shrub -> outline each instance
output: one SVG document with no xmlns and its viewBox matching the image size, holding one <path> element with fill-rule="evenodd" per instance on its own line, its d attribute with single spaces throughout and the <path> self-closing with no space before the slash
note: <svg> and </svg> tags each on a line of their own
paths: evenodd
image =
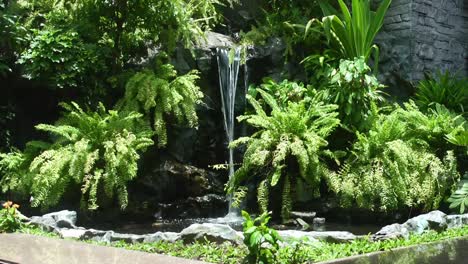
<svg viewBox="0 0 468 264">
<path fill-rule="evenodd" d="M 173 66 L 169 64 L 162 65 L 156 72 L 147 69 L 137 73 L 127 82 L 125 96 L 118 104 L 119 108 L 124 111 L 136 111 L 144 114 L 148 124 L 152 126 L 158 137 L 158 145 L 161 147 L 167 145 L 167 131 L 166 127 L 171 117 L 175 118 L 178 124 L 182 124 L 186 123 L 190 127 L 194 127 L 198 126 L 198 118 L 196 112 L 196 106 L 201 103 L 203 96 L 195 81 L 199 78 L 197 72 L 193 71 L 185 75 L 178 76 Z"/>
<path fill-rule="evenodd" d="M 335 105 L 327 105 L 318 101 L 308 104 L 304 101 L 296 103 L 292 102 L 282 109 L 271 95 L 260 89 L 259 91 L 262 97 L 272 110 L 270 114 L 266 113 L 258 102 L 249 95 L 247 98 L 255 110 L 254 114 L 237 117 L 239 121 L 244 121 L 258 130 L 252 136 L 240 138 L 231 143 L 230 147 L 234 148 L 244 144 L 247 146 L 242 165 L 231 178 L 227 186 L 228 193 L 245 193 L 245 189 L 249 181 L 254 181 L 257 185 L 257 198 L 261 211 L 268 212 L 270 188 L 276 191 L 282 191 L 281 216 L 284 221 L 289 219 L 289 213 L 292 207 L 292 192 L 298 177 L 303 179 L 318 191 L 317 187 L 321 179 L 327 170 L 321 158 L 333 156 L 331 152 L 324 149 L 328 143 L 325 139 L 339 123 Z"/>
<path fill-rule="evenodd" d="M 17 210 L 19 207 L 19 205 L 14 203 L 10 201 L 3 203 L 3 207 L 0 211 L 0 233 L 5 232 L 14 232 L 22 227 L 23 225 L 18 215 Z"/>
<path fill-rule="evenodd" d="M 420 81 L 416 88 L 416 96 L 415 100 L 417 104 L 421 109 L 426 110 L 433 107 L 438 104 L 440 104 L 451 110 L 459 113 L 463 113 L 468 110 L 468 78 L 461 78 L 447 71 L 443 73 L 439 71 L 435 75 L 426 74 L 426 78 Z"/>
<path fill-rule="evenodd" d="M 379 211 L 392 211 L 404 208 L 418 208 L 426 210 L 437 208 L 442 201 L 454 187 L 460 177 L 457 171 L 457 162 L 451 146 L 443 137 L 463 125 L 460 116 L 456 116 L 440 106 L 429 114 L 424 114 L 411 102 L 402 107 L 397 106 L 395 110 L 388 115 L 381 114 L 377 119 L 367 134 L 358 134 L 358 140 L 353 146 L 351 156 L 339 173 L 332 173 L 329 177 L 329 183 L 331 187 L 342 199 L 344 207 L 355 204 L 359 207 Z"/>
<path fill-rule="evenodd" d="M 5 189 L 16 191 L 28 195 L 32 195 L 32 206 L 39 206 L 46 208 L 56 205 L 69 187 L 77 185 L 81 186 L 82 202 L 83 208 L 92 209 L 98 209 L 98 197 L 106 197 L 110 199 L 116 195 L 121 208 L 125 208 L 127 204 L 127 183 L 137 176 L 137 163 L 140 157 L 138 152 L 153 144 L 151 138 L 151 131 L 134 127 L 135 120 L 141 118 L 141 114 L 133 113 L 126 115 L 121 115 L 116 111 L 107 111 L 101 103 L 97 112 L 85 112 L 76 104 L 61 104 L 67 112 L 57 125 L 49 125 L 41 124 L 35 127 L 39 130 L 47 132 L 54 136 L 54 140 L 51 144 L 44 142 L 31 142 L 23 153 L 16 152 L 1 155 L 0 168 L 6 174 L 1 183 Z M 102 196 L 100 190 L 104 191 Z"/>
<path fill-rule="evenodd" d="M 270 229 L 267 225 L 270 218 L 269 213 L 265 212 L 257 218 L 253 219 L 250 216 L 246 211 L 242 211 L 242 215 L 244 219 L 243 227 L 244 237 L 244 243 L 247 247 L 249 251 L 247 258 L 248 263 L 255 263 L 264 264 L 277 263 L 277 253 L 280 247 L 278 242 L 282 240 L 276 230 Z"/>
</svg>

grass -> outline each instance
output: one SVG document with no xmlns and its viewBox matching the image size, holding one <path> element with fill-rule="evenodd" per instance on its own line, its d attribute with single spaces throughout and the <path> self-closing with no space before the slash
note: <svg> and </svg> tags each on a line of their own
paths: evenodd
<svg viewBox="0 0 468 264">
<path fill-rule="evenodd" d="M 322 242 L 316 243 L 305 243 L 301 241 L 295 242 L 289 246 L 280 248 L 278 252 L 278 259 L 276 263 L 310 263 L 330 260 L 374 252 L 383 251 L 403 247 L 445 240 L 459 237 L 468 236 L 468 226 L 464 227 L 451 229 L 438 233 L 435 231 L 429 231 L 419 235 L 412 235 L 407 239 L 400 239 L 371 242 L 368 237 L 360 238 L 350 243 L 340 244 Z M 123 242 L 113 242 L 109 246 L 152 253 L 164 254 L 179 257 L 204 261 L 214 263 L 233 264 L 238 263 L 242 263 L 249 250 L 244 246 L 236 246 L 226 243 L 219 245 L 208 242 L 201 242 L 185 245 L 180 241 L 178 242 L 166 242 L 144 243 L 131 244 Z M 28 226 L 17 232 L 23 233 L 58 238 L 57 234 L 45 232 L 37 228 Z M 95 244 L 104 245 L 108 244 L 89 240 L 84 242 Z"/>
</svg>

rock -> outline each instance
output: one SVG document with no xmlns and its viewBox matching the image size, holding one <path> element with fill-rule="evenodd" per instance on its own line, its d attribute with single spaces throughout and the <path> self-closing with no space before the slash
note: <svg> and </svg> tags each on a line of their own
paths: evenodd
<svg viewBox="0 0 468 264">
<path fill-rule="evenodd" d="M 324 225 L 326 221 L 326 219 L 324 218 L 317 218 L 319 217 L 313 219 L 313 224 L 316 225 Z"/>
<path fill-rule="evenodd" d="M 124 234 L 112 232 L 110 234 L 110 242 L 119 241 L 123 241 L 127 243 L 140 243 L 144 241 L 145 237 L 144 235 L 126 234 Z"/>
<path fill-rule="evenodd" d="M 87 230 L 83 228 L 70 229 L 68 228 L 60 228 L 58 232 L 61 237 L 64 238 L 78 239 L 82 239 Z"/>
<path fill-rule="evenodd" d="M 189 197 L 196 197 L 205 195 L 211 193 L 223 193 L 223 184 L 216 176 L 209 171 L 175 161 L 175 160 L 168 159 L 161 162 L 158 167 L 157 167 L 139 179 L 139 182 L 144 186 L 161 201 L 175 201 L 179 199 L 186 199 Z"/>
<path fill-rule="evenodd" d="M 318 240 L 309 233 L 311 232 L 307 232 L 295 230 L 282 230 L 278 231 L 279 235 L 287 242 L 292 242 L 300 240 L 305 240 L 309 242 L 318 242 Z"/>
<path fill-rule="evenodd" d="M 358 238 L 353 234 L 349 232 L 343 231 L 325 231 L 321 232 L 315 231 L 308 232 L 293 230 L 281 230 L 283 231 L 278 231 L 279 235 L 286 240 L 295 240 L 307 238 L 310 241 L 317 241 L 317 240 L 334 243 L 340 243 L 349 242 Z"/>
<path fill-rule="evenodd" d="M 30 222 L 32 224 L 40 227 L 46 231 L 56 231 L 57 228 L 76 228 L 77 214 L 75 211 L 62 210 L 64 211 L 55 212 L 43 215 L 44 216 L 35 216 L 31 217 Z"/>
<path fill-rule="evenodd" d="M 311 233 L 312 237 L 316 238 L 316 239 L 328 242 L 335 243 L 340 243 L 349 242 L 355 240 L 357 237 L 353 234 L 349 232 L 345 231 L 323 231 L 321 232 L 315 231 L 314 231 L 308 233 Z"/>
<path fill-rule="evenodd" d="M 198 241 L 202 242 L 206 239 L 212 242 L 219 243 L 230 242 L 236 244 L 242 244 L 243 237 L 241 233 L 237 232 L 229 226 L 220 224 L 202 223 L 204 224 L 193 224 L 180 232 L 181 238 L 185 243 L 189 243 L 193 242 Z"/>
<path fill-rule="evenodd" d="M 225 196 L 214 194 L 209 194 L 203 196 L 195 197 L 191 197 L 168 204 L 159 204 L 159 210 L 155 215 L 161 218 L 197 218 L 210 217 L 214 215 L 220 215 L 225 214 L 228 207 L 228 202 Z"/>
<path fill-rule="evenodd" d="M 180 234 L 175 232 L 155 232 L 157 233 L 145 235 L 145 237 L 143 241 L 145 243 L 151 243 L 155 242 L 162 241 L 174 242 L 180 239 Z"/>
<path fill-rule="evenodd" d="M 299 218 L 307 222 L 309 222 L 313 221 L 316 215 L 316 212 L 302 212 L 292 211 L 291 214 L 291 218 Z"/>
<path fill-rule="evenodd" d="M 229 36 L 214 32 L 208 31 L 209 32 L 205 32 L 205 38 L 199 40 L 198 45 L 194 48 L 198 49 L 207 50 L 218 48 L 227 48 L 231 47 L 235 45 L 235 42 L 233 38 Z"/>
<path fill-rule="evenodd" d="M 384 227 L 373 235 L 372 235 L 371 239 L 375 241 L 393 239 L 402 238 L 402 237 L 406 238 L 409 236 L 409 232 L 407 228 L 404 226 L 400 224 L 391 224 L 393 225 L 388 225 Z"/>
<path fill-rule="evenodd" d="M 461 215 L 449 215 L 446 217 L 447 225 L 448 228 L 460 228 L 466 225 L 468 225 L 468 214 L 463 214 Z"/>
<path fill-rule="evenodd" d="M 410 219 L 403 224 L 408 230 L 409 232 L 413 233 L 420 234 L 427 230 L 432 230 L 441 231 L 446 230 L 447 226 L 446 214 L 440 211 L 432 211 L 432 212 L 414 217 Z"/>
</svg>

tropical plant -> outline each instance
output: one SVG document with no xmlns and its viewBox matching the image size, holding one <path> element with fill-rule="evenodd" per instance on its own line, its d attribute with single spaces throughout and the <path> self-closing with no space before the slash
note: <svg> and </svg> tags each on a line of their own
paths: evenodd
<svg viewBox="0 0 468 264">
<path fill-rule="evenodd" d="M 362 57 L 352 60 L 341 60 L 338 68 L 331 71 L 328 77 L 328 84 L 324 85 L 319 91 L 321 99 L 328 103 L 335 104 L 339 106 L 340 117 L 343 127 L 351 131 L 362 131 L 369 127 L 373 116 L 372 106 L 383 101 L 381 89 L 384 87 L 378 81 L 376 77 L 371 74 L 369 66 L 365 63 L 365 59 Z"/>
<path fill-rule="evenodd" d="M 445 135 L 463 126 L 463 121 L 460 116 L 454 115 L 441 106 L 429 114 L 422 113 L 413 102 L 405 103 L 404 107 L 396 106 L 395 110 L 388 115 L 380 114 L 367 134 L 357 134 L 357 142 L 353 145 L 351 157 L 338 173 L 331 173 L 328 178 L 331 189 L 341 197 L 344 206 L 356 205 L 361 208 L 388 212 L 406 208 L 416 208 L 426 210 L 437 208 L 442 200 L 449 194 L 459 180 L 460 176 L 457 170 L 457 161 L 451 145 L 444 139 Z"/>
<path fill-rule="evenodd" d="M 82 207 L 91 210 L 98 208 L 99 199 L 111 199 L 116 196 L 122 209 L 127 206 L 127 183 L 137 176 L 137 163 L 140 157 L 138 152 L 153 144 L 151 138 L 152 132 L 135 126 L 135 120 L 141 118 L 141 114 L 133 113 L 126 115 L 119 114 L 116 110 L 107 111 L 101 103 L 97 112 L 87 112 L 83 110 L 76 104 L 61 104 L 66 111 L 65 116 L 55 125 L 40 124 L 35 127 L 39 130 L 50 133 L 54 138 L 54 142 L 50 144 L 45 142 L 31 142 L 23 153 L 15 152 L 1 155 L 0 168 L 5 175 L 0 183 L 4 189 L 32 196 L 32 206 L 46 208 L 56 205 L 67 190 L 77 185 L 81 187 Z"/>
<path fill-rule="evenodd" d="M 420 81 L 416 88 L 416 94 L 415 101 L 421 109 L 426 110 L 438 104 L 440 104 L 451 110 L 459 113 L 463 113 L 468 110 L 468 78 L 462 78 L 447 71 L 443 73 L 439 70 L 435 75 L 426 74 L 424 79 Z"/>
<path fill-rule="evenodd" d="M 267 107 L 269 105 L 265 103 L 258 90 L 262 90 L 266 92 L 272 96 L 280 107 L 284 108 L 288 106 L 289 102 L 299 102 L 303 100 L 307 97 L 308 93 L 308 88 L 303 85 L 305 84 L 287 80 L 283 80 L 282 82 L 278 83 L 270 78 L 264 78 L 262 84 L 258 87 L 250 86 L 248 92 L 253 98 L 257 100 L 261 103 L 263 107 Z"/>
<path fill-rule="evenodd" d="M 458 210 L 462 215 L 468 207 L 468 173 L 466 173 L 464 177 L 462 178 L 458 184 L 456 191 L 452 193 L 452 194 L 447 201 L 450 202 L 450 209 L 454 209 L 458 208 Z"/>
<path fill-rule="evenodd" d="M 17 212 L 19 205 L 9 201 L 3 203 L 3 207 L 0 211 L 0 233 L 5 232 L 14 232 L 19 229 L 24 225 L 21 221 Z"/>
<path fill-rule="evenodd" d="M 243 227 L 244 239 L 244 243 L 247 247 L 249 251 L 247 258 L 248 263 L 257 264 L 270 264 L 277 263 L 277 253 L 280 247 L 279 242 L 281 239 L 277 231 L 268 227 L 267 225 L 270 219 L 270 213 L 265 212 L 253 220 L 246 211 L 242 211 L 242 215 L 244 219 Z"/>
<path fill-rule="evenodd" d="M 371 10 L 371 0 L 352 0 L 352 11 L 349 10 L 344 0 L 338 0 L 338 2 L 341 12 L 337 10 L 325 0 L 319 0 L 320 6 L 325 17 L 319 22 L 322 26 L 330 47 L 336 51 L 342 59 L 352 60 L 356 58 L 363 57 L 367 63 L 372 53 L 373 54 L 374 64 L 374 72 L 378 70 L 379 54 L 379 50 L 378 46 L 374 44 L 374 39 L 381 28 L 383 24 L 384 17 L 391 3 L 391 0 L 383 0 L 378 8 L 375 12 Z M 306 36 L 313 25 L 318 22 L 316 19 L 311 19 L 306 27 Z"/>
<path fill-rule="evenodd" d="M 272 96 L 259 88 L 259 93 L 272 110 L 269 115 L 265 112 L 259 102 L 249 95 L 247 97 L 256 113 L 238 117 L 238 121 L 244 121 L 258 130 L 251 137 L 242 137 L 231 143 L 230 147 L 234 148 L 245 144 L 247 146 L 242 165 L 228 182 L 227 191 L 232 194 L 248 185 L 248 181 L 255 181 L 258 187 L 257 196 L 259 206 L 262 212 L 268 211 L 270 189 L 281 192 L 281 216 L 284 221 L 288 220 L 293 201 L 292 192 L 298 177 L 302 178 L 318 192 L 318 185 L 327 170 L 322 158 L 334 156 L 330 151 L 324 150 L 328 143 L 325 138 L 339 125 L 336 112 L 337 106 L 324 104 L 318 101 L 308 104 L 303 101 L 297 102 L 291 102 L 283 109 Z"/>
<path fill-rule="evenodd" d="M 196 112 L 196 106 L 202 102 L 203 94 L 195 83 L 199 77 L 197 71 L 192 71 L 185 75 L 178 76 L 172 65 L 168 64 L 163 64 L 155 72 L 147 69 L 137 73 L 127 81 L 125 97 L 118 103 L 118 108 L 124 111 L 136 111 L 144 114 L 148 124 L 152 126 L 158 137 L 158 145 L 161 147 L 167 145 L 167 131 L 166 127 L 169 122 L 168 117 L 174 117 L 179 125 L 185 123 L 190 127 L 198 127 L 198 118 Z"/>
</svg>

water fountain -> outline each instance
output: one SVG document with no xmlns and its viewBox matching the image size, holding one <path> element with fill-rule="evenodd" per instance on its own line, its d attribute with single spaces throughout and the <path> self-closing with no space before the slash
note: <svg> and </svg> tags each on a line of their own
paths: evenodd
<svg viewBox="0 0 468 264">
<path fill-rule="evenodd" d="M 228 145 L 234 140 L 235 116 L 236 93 L 241 62 L 241 47 L 238 47 L 233 50 L 226 48 L 217 48 L 217 57 L 220 89 L 222 105 L 222 109 L 224 120 L 224 126 L 226 133 Z M 229 209 L 228 213 L 224 218 L 218 219 L 218 222 L 235 222 L 239 221 L 240 217 L 238 210 L 232 206 L 231 197 L 228 197 L 229 203 Z M 229 149 L 228 167 L 229 171 L 229 179 L 234 175 L 234 154 L 233 149 Z M 247 64 L 244 64 L 244 81 L 245 89 L 247 89 L 248 82 L 247 77 Z"/>
</svg>

